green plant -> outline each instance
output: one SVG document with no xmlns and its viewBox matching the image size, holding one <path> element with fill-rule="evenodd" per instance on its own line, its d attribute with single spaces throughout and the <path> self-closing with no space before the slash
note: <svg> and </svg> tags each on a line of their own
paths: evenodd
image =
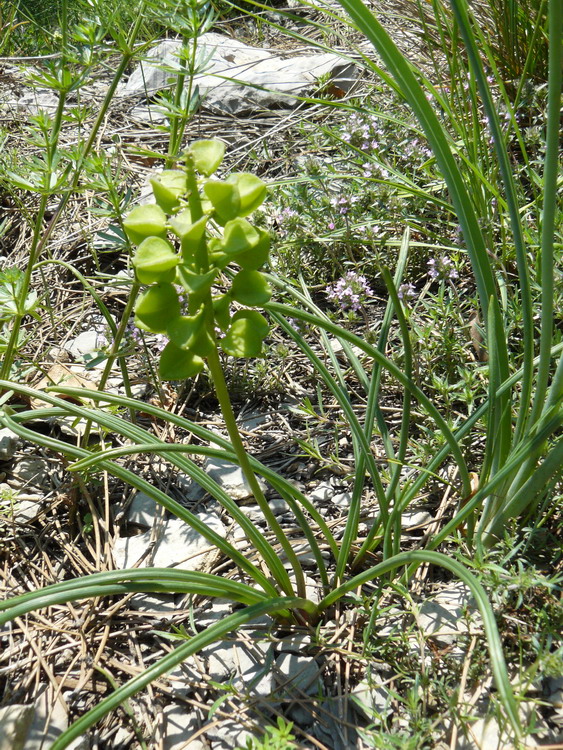
<svg viewBox="0 0 563 750">
<path fill-rule="evenodd" d="M 520 211 L 498 121 L 476 50 L 475 37 L 462 0 L 452 3 L 492 130 L 505 191 L 504 206 L 511 220 L 524 317 L 522 364 L 512 373 L 496 265 L 488 252 L 465 175 L 452 155 L 450 139 L 416 79 L 411 65 L 401 56 L 377 20 L 359 0 L 341 0 L 357 26 L 375 44 L 396 84 L 420 121 L 447 186 L 464 235 L 478 293 L 489 356 L 487 399 L 467 417 L 449 420 L 415 381 L 407 314 L 398 293 L 409 253 L 408 232 L 404 237 L 394 278 L 385 267 L 380 268 L 389 298 L 375 346 L 332 322 L 313 302 L 307 290 L 273 275 L 266 279 L 257 269 L 267 260 L 267 236 L 240 215 L 255 209 L 264 195 L 263 184 L 253 176 L 210 179 L 223 154 L 218 142 L 195 143 L 187 154 L 186 170 L 174 170 L 152 180 L 158 205 L 133 210 L 125 226 L 137 248 L 134 262 L 140 282 L 151 285 L 136 305 L 136 317 L 148 330 L 168 333 L 173 341 L 159 363 L 162 376 L 183 378 L 209 368 L 230 437 L 227 441 L 189 420 L 135 400 L 104 393 L 87 394 L 98 408 L 70 404 L 51 394 L 41 396 L 51 407 L 12 414 L 5 408 L 1 421 L 25 438 L 75 459 L 73 470 L 102 469 L 146 493 L 189 524 L 225 554 L 251 584 L 214 576 L 171 569 L 118 571 L 55 584 L 42 591 L 24 594 L 0 605 L 0 623 L 39 607 L 90 596 L 139 591 L 185 592 L 231 598 L 246 607 L 189 640 L 137 678 L 117 690 L 77 721 L 53 746 L 60 749 L 128 697 L 208 643 L 267 611 L 282 623 L 317 624 L 333 605 L 363 584 L 378 579 L 382 587 L 399 574 L 404 585 L 422 562 L 438 566 L 464 581 L 471 590 L 482 614 L 498 693 L 517 738 L 521 730 L 493 612 L 484 590 L 465 564 L 435 551 L 444 541 L 467 530 L 465 544 L 478 559 L 488 547 L 497 544 L 506 524 L 524 512 L 536 513 L 561 470 L 563 443 L 557 434 L 562 424 L 563 362 L 560 345 L 554 345 L 553 318 L 554 259 L 553 230 L 555 220 L 561 9 L 558 3 L 550 3 L 550 74 L 545 169 L 541 178 L 543 198 L 541 264 L 536 281 L 541 288 L 542 316 L 538 358 L 534 358 L 535 336 L 529 278 L 532 271 L 523 240 Z M 257 356 L 268 327 L 256 310 L 231 311 L 231 302 L 264 308 L 303 351 L 346 417 L 352 437 L 355 456 L 354 488 L 343 536 L 337 541 L 320 513 L 290 482 L 246 454 L 236 427 L 218 353 L 218 344 L 228 356 Z M 241 527 L 264 563 L 267 573 L 179 504 L 124 467 L 117 459 L 141 451 L 160 455 L 204 487 Z M 446 460 L 455 465 L 459 476 L 457 512 L 420 550 L 401 552 L 400 517 Z M 86 418 L 129 440 L 129 445 L 97 453 L 34 434 L 23 426 L 32 416 L 62 414 Z M 188 456 L 219 456 L 241 466 L 279 546 L 275 547 L 224 492 Z M 323 597 L 318 604 L 306 599 L 303 572 L 286 534 L 269 512 L 255 472 L 268 481 L 289 504 L 316 560 Z M 156 416 L 211 445 L 168 444 L 147 431 L 98 407 L 105 402 Z M 405 473 L 412 399 L 417 401 L 441 441 L 414 474 Z M 362 422 L 354 411 L 341 365 L 328 344 L 327 334 L 338 338 L 367 400 Z M 391 430 L 379 405 L 383 372 L 404 388 L 400 426 Z M 485 441 L 479 486 L 472 483 L 464 449 L 465 438 L 484 427 Z M 355 549 L 362 499 L 369 478 L 380 509 L 366 538 Z M 297 319 L 320 331 L 328 366 L 289 320 Z M 401 368 L 384 354 L 393 317 L 404 348 Z M 389 471 L 384 477 L 369 445 L 375 428 L 381 438 Z M 214 298 L 212 288 L 221 271 L 231 278 L 230 290 Z M 293 305 L 269 301 L 269 284 L 287 292 Z M 190 293 L 188 316 L 181 315 L 175 282 Z M 34 389 L 5 380 L 0 385 L 18 394 L 35 395 Z M 334 568 L 328 568 L 320 552 L 319 539 L 331 550 Z M 80 389 L 56 387 L 53 391 L 78 398 L 84 395 Z M 280 548 L 293 568 L 295 584 L 280 561 Z M 352 345 L 372 359 L 371 371 L 361 363 Z M 366 568 L 367 555 L 379 552 L 383 561 Z M 180 249 L 170 242 L 170 230 L 178 237 Z M 215 324 L 227 334 L 217 341 Z M 241 267 L 234 276 L 231 261 Z M 204 175 L 198 185 L 195 169 Z"/>
<path fill-rule="evenodd" d="M 265 733 L 262 739 L 251 738 L 247 741 L 246 750 L 291 750 L 296 747 L 294 742 L 295 738 L 291 732 L 293 726 L 293 722 L 286 722 L 281 716 L 277 716 L 277 725 L 270 725 L 265 727 Z M 237 750 L 243 750 L 241 747 Z"/>
<path fill-rule="evenodd" d="M 218 449 L 199 446 L 167 445 L 139 427 L 101 411 L 69 406 L 66 412 L 89 419 L 134 441 L 134 447 L 94 453 L 47 438 L 35 440 L 79 459 L 73 469 L 105 468 L 151 496 L 192 526 L 231 559 L 259 588 L 211 575 L 170 570 L 144 570 L 116 572 L 58 584 L 48 589 L 50 601 L 64 601 L 96 591 L 108 594 L 116 591 L 173 590 L 227 596 L 250 606 L 185 643 L 140 678 L 119 689 L 72 726 L 58 742 L 60 748 L 114 706 L 197 649 L 259 613 L 270 612 L 280 620 L 316 624 L 326 610 L 364 582 L 425 561 L 438 564 L 461 578 L 471 589 L 483 614 L 496 681 L 516 732 L 518 720 L 491 608 L 479 583 L 461 564 L 437 552 L 417 551 L 392 554 L 398 543 L 395 514 L 391 512 L 363 429 L 349 408 L 345 409 L 359 454 L 350 517 L 342 543 L 337 544 L 328 526 L 311 503 L 287 481 L 246 455 L 237 427 L 218 354 L 219 345 L 230 356 L 257 356 L 269 327 L 257 311 L 240 309 L 230 315 L 231 303 L 266 306 L 290 332 L 294 330 L 278 314 L 288 308 L 268 302 L 271 292 L 264 276 L 257 270 L 268 257 L 268 235 L 253 228 L 246 218 L 263 200 L 266 188 L 258 178 L 246 173 L 232 175 L 223 181 L 210 179 L 223 158 L 223 145 L 216 141 L 195 142 L 186 154 L 186 170 L 165 171 L 151 182 L 157 203 L 133 209 L 123 224 L 131 240 L 138 244 L 133 262 L 140 281 L 152 285 L 139 297 L 135 309 L 138 323 L 151 332 L 166 331 L 171 340 L 161 355 L 160 370 L 162 377 L 178 379 L 191 376 L 208 366 L 231 441 L 225 441 L 194 424 L 150 406 L 143 408 L 210 440 Z M 268 567 L 271 578 L 184 508 L 112 460 L 139 450 L 159 452 L 214 495 L 241 527 Z M 269 526 L 294 572 L 295 588 L 274 547 L 217 484 L 182 453 L 219 455 L 240 465 Z M 348 578 L 346 573 L 356 532 L 366 466 L 381 494 L 382 510 L 386 510 L 386 560 Z M 304 574 L 290 540 L 271 511 L 254 472 L 266 478 L 288 502 L 317 560 L 324 596 L 318 605 L 306 599 Z M 230 291 L 214 298 L 211 287 L 220 270 L 227 272 L 232 261 L 241 268 L 233 277 Z M 3 606 L 8 618 L 35 607 L 34 594 L 15 598 Z M 312 524 L 316 526 L 335 556 L 336 570 L 331 581 Z M 344 405 L 347 397 L 310 350 L 306 353 Z M 351 336 L 318 315 L 295 313 L 347 339 Z M 393 372 L 398 370 L 374 347 L 362 341 L 362 348 Z M 137 402 L 94 392 L 92 397 L 134 409 Z M 174 280 L 189 294 L 188 316 L 182 316 Z M 14 421 L 5 413 L 3 421 L 24 437 L 30 433 L 18 423 L 26 418 L 23 412 Z M 394 306 L 401 311 L 389 274 L 385 274 L 393 295 L 388 307 L 388 319 Z M 206 227 L 214 219 L 223 235 L 208 237 Z M 452 433 L 448 435 L 461 469 L 465 464 Z M 55 407 L 45 413 L 59 412 L 61 400 L 49 395 L 45 399 Z M 166 238 L 168 226 L 180 240 L 179 250 Z M 445 424 L 425 397 L 422 402 L 439 422 Z M 395 471 L 388 489 L 394 491 L 399 477 Z M 32 392 L 24 386 L 11 385 L 16 393 Z M 399 379 L 413 388 L 411 380 L 401 373 Z M 217 341 L 216 326 L 226 333 Z M 198 185 L 196 168 L 203 176 Z M 74 389 L 58 388 L 69 395 Z M 368 414 L 367 428 L 374 418 Z"/>
</svg>

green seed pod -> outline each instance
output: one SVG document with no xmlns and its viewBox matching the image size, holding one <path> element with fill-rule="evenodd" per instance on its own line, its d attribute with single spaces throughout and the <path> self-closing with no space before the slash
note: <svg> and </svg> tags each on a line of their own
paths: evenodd
<svg viewBox="0 0 563 750">
<path fill-rule="evenodd" d="M 258 243 L 250 249 L 241 253 L 237 254 L 236 259 L 237 264 L 242 268 L 246 270 L 257 270 L 268 261 L 270 248 L 270 236 L 268 232 L 261 229 L 257 229 L 259 237 Z"/>
<path fill-rule="evenodd" d="M 189 148 L 189 153 L 191 153 L 196 170 L 207 177 L 213 174 L 218 168 L 223 160 L 225 152 L 225 145 L 222 141 L 215 140 L 199 140 L 192 143 Z"/>
<path fill-rule="evenodd" d="M 167 329 L 167 334 L 171 342 L 180 349 L 186 351 L 190 351 L 203 357 L 208 355 L 212 351 L 214 344 L 205 326 L 205 312 L 202 310 L 195 315 L 191 316 L 180 316 L 171 321 Z"/>
<path fill-rule="evenodd" d="M 196 354 L 176 347 L 173 343 L 169 342 L 164 349 L 161 355 L 159 365 L 159 374 L 162 379 L 167 380 L 183 380 L 194 376 L 202 370 L 204 366 L 204 362 L 202 358 Z"/>
<path fill-rule="evenodd" d="M 172 230 L 181 240 L 181 246 L 184 263 L 192 266 L 205 233 L 208 216 L 204 216 L 195 222 L 191 222 L 191 215 L 189 209 L 185 209 L 176 216 L 170 219 L 170 226 Z"/>
<path fill-rule="evenodd" d="M 230 294 L 226 294 L 216 297 L 213 301 L 213 310 L 216 323 L 223 332 L 227 331 L 231 323 L 230 308 L 231 299 Z"/>
<path fill-rule="evenodd" d="M 221 181 L 214 180 L 210 180 L 205 183 L 203 190 L 205 194 L 213 206 L 215 213 L 215 217 L 219 223 L 223 225 L 230 220 L 234 219 L 239 215 L 240 203 L 240 197 L 236 185 Z"/>
<path fill-rule="evenodd" d="M 177 270 L 177 282 L 190 294 L 198 293 L 203 294 L 210 290 L 214 280 L 219 272 L 219 268 L 213 268 L 208 272 L 204 274 L 198 274 L 193 272 L 184 266 L 179 266 Z"/>
<path fill-rule="evenodd" d="M 140 295 L 135 305 L 135 315 L 145 329 L 155 333 L 164 333 L 170 321 L 179 316 L 181 311 L 178 295 L 173 285 L 169 283 L 162 283 L 151 287 Z"/>
<path fill-rule="evenodd" d="M 135 244 L 140 244 L 145 238 L 153 236 L 166 238 L 166 225 L 167 217 L 161 208 L 155 204 L 148 204 L 134 207 L 123 222 L 126 234 L 130 241 Z"/>
<path fill-rule="evenodd" d="M 255 270 L 242 270 L 234 277 L 231 289 L 233 299 L 242 304 L 253 307 L 257 306 L 261 306 L 267 303 L 271 297 L 272 292 L 271 288 L 263 274 Z"/>
<path fill-rule="evenodd" d="M 171 243 L 161 237 L 148 237 L 139 245 L 133 257 L 132 262 L 138 278 L 141 283 L 150 284 L 157 282 L 172 282 L 175 277 L 175 269 L 180 259 Z"/>
<path fill-rule="evenodd" d="M 226 223 L 223 238 L 218 249 L 232 256 L 254 248 L 260 240 L 260 236 L 258 232 L 246 219 L 241 218 L 237 218 Z"/>
<path fill-rule="evenodd" d="M 221 347 L 227 354 L 237 357 L 257 357 L 261 355 L 263 341 L 269 331 L 269 326 L 264 316 L 253 310 L 240 310 L 233 316 L 231 325 L 224 338 L 220 340 Z"/>
<path fill-rule="evenodd" d="M 259 178 L 251 173 L 234 173 L 229 176 L 225 182 L 235 185 L 239 196 L 240 204 L 238 212 L 238 217 L 246 217 L 262 204 L 266 196 L 267 189 L 265 183 Z"/>
<path fill-rule="evenodd" d="M 165 212 L 170 214 L 179 208 L 180 204 L 180 198 L 186 194 L 187 190 L 187 178 L 185 172 L 178 170 L 164 170 L 163 172 L 151 178 L 150 182 L 156 202 Z"/>
</svg>

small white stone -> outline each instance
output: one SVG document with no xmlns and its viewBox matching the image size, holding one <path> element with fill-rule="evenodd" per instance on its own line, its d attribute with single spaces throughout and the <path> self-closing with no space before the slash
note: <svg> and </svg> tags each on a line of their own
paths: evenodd
<svg viewBox="0 0 563 750">
<path fill-rule="evenodd" d="M 12 488 L 21 489 L 29 487 L 35 487 L 43 489 L 51 487 L 49 465 L 47 461 L 41 458 L 34 456 L 24 456 L 16 461 L 12 470 L 12 476 L 7 482 Z"/>
<path fill-rule="evenodd" d="M 151 498 L 143 492 L 139 490 L 135 495 L 125 514 L 129 522 L 150 528 L 153 524 L 157 516 L 163 518 L 165 509 L 160 506 Z"/>
<path fill-rule="evenodd" d="M 2 428 L 0 431 L 0 461 L 8 461 L 12 459 L 15 453 L 17 446 L 18 436 L 8 428 Z"/>
<path fill-rule="evenodd" d="M 276 680 L 283 694 L 288 694 L 302 692 L 308 692 L 315 693 L 317 680 L 320 674 L 320 668 L 314 658 L 288 653 L 283 653 L 276 660 L 275 664 L 277 672 Z"/>
<path fill-rule="evenodd" d="M 200 720 L 199 716 L 184 705 L 172 704 L 165 707 L 163 711 L 164 723 L 163 742 L 162 746 L 164 750 L 202 750 L 205 746 L 200 738 L 190 739 L 197 731 L 200 727 Z"/>
<path fill-rule="evenodd" d="M 514 750 L 515 746 L 514 739 L 501 730 L 495 717 L 488 717 L 479 719 L 468 726 L 468 730 L 465 736 L 460 732 L 455 748 L 455 750 L 501 750 Z M 536 747 L 537 743 L 530 737 L 528 737 L 526 747 Z"/>
<path fill-rule="evenodd" d="M 317 501 L 331 501 L 334 494 L 334 489 L 330 483 L 324 482 L 318 485 L 310 494 L 310 499 L 312 502 Z"/>
<path fill-rule="evenodd" d="M 433 521 L 432 515 L 426 511 L 409 511 L 402 514 L 401 519 L 401 524 L 402 528 L 407 530 L 413 527 L 417 527 L 424 526 Z"/>
<path fill-rule="evenodd" d="M 174 595 L 170 594 L 150 594 L 140 593 L 133 596 L 129 601 L 128 606 L 137 611 L 156 616 L 164 620 L 172 619 L 178 613 L 178 607 L 175 603 Z"/>
<path fill-rule="evenodd" d="M 199 570 L 204 566 L 207 554 L 215 550 L 210 542 L 180 519 L 172 518 L 167 521 L 155 544 L 152 567 L 168 567 L 172 566 L 185 570 Z M 116 566 L 123 569 L 133 567 L 146 551 L 151 541 L 152 531 L 143 534 L 130 537 L 120 538 L 115 541 L 113 550 Z M 195 514 L 214 531 L 224 537 L 226 533 L 225 528 L 217 515 L 208 513 Z"/>
<path fill-rule="evenodd" d="M 219 484 L 226 493 L 235 500 L 243 500 L 253 495 L 247 483 L 241 468 L 237 465 L 220 458 L 210 457 L 206 461 L 206 466 L 205 470 L 212 479 Z"/>
<path fill-rule="evenodd" d="M 466 610 L 470 616 L 476 614 L 476 606 L 470 590 L 463 583 L 454 583 L 445 588 L 435 596 L 426 600 L 420 605 L 418 621 L 425 636 L 431 637 L 438 643 L 444 646 L 453 644 L 460 635 L 468 632 L 467 619 L 465 615 Z"/>
<path fill-rule="evenodd" d="M 96 330 L 88 330 L 81 333 L 66 345 L 66 349 L 77 359 L 83 358 L 86 355 L 100 350 L 108 344 L 106 334 Z"/>
<path fill-rule="evenodd" d="M 385 686 L 374 684 L 366 679 L 359 683 L 352 693 L 352 698 L 357 709 L 369 722 L 380 725 L 384 720 L 392 711 L 391 704 L 392 696 Z"/>
<path fill-rule="evenodd" d="M 247 740 L 251 738 L 252 734 L 240 724 L 238 717 L 231 719 L 226 719 L 218 724 L 212 723 L 209 729 L 206 733 L 206 737 L 211 740 L 213 750 L 233 750 L 233 748 L 245 748 L 247 745 Z"/>
</svg>

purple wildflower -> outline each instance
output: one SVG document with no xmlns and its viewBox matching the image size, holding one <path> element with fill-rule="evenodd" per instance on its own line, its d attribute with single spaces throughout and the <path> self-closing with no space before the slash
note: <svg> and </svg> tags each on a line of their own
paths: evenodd
<svg viewBox="0 0 563 750">
<path fill-rule="evenodd" d="M 398 297 L 405 302 L 410 299 L 414 299 L 417 295 L 417 291 L 413 284 L 409 282 L 401 284 L 398 289 Z"/>
<path fill-rule="evenodd" d="M 357 196 L 342 196 L 340 197 L 335 197 L 331 198 L 330 202 L 332 207 L 338 210 L 339 215 L 347 215 L 349 212 L 353 204 L 358 200 Z"/>
<path fill-rule="evenodd" d="M 452 261 L 448 256 L 442 255 L 436 258 L 431 258 L 428 262 L 428 275 L 433 279 L 455 280 L 459 277 L 458 271 L 454 266 Z"/>
<path fill-rule="evenodd" d="M 359 310 L 365 302 L 368 297 L 373 296 L 373 292 L 369 286 L 365 276 L 357 274 L 353 271 L 349 271 L 340 279 L 332 285 L 328 287 L 327 292 L 328 298 L 340 305 L 343 310 L 350 309 L 355 312 Z"/>
</svg>

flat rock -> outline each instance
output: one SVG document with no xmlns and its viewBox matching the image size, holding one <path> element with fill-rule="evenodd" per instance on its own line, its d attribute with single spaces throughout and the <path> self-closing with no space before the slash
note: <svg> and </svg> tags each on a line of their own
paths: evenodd
<svg viewBox="0 0 563 750">
<path fill-rule="evenodd" d="M 100 351 L 108 343 L 106 335 L 98 330 L 93 329 L 84 331 L 66 345 L 66 349 L 77 359 L 83 359 L 85 355 Z"/>
<path fill-rule="evenodd" d="M 406 530 L 411 528 L 424 526 L 433 521 L 433 517 L 428 511 L 407 511 L 401 515 L 401 527 Z"/>
<path fill-rule="evenodd" d="M 310 547 L 309 542 L 303 542 L 293 543 L 293 549 L 299 562 L 303 565 L 309 567 L 315 567 L 317 564 L 316 559 Z M 280 558 L 286 568 L 289 564 L 285 552 L 281 549 L 280 554 Z M 325 559 L 329 559 L 329 553 L 322 549 L 321 556 Z"/>
<path fill-rule="evenodd" d="M 41 512 L 43 505 L 42 498 L 38 496 L 31 498 L 22 499 L 21 496 L 17 496 L 15 502 L 14 518 L 21 523 L 29 523 L 36 519 Z"/>
<path fill-rule="evenodd" d="M 286 693 L 290 694 L 302 692 L 317 693 L 317 683 L 320 673 L 320 668 L 314 658 L 290 653 L 283 653 L 275 660 L 276 674 L 276 680 L 282 694 Z"/>
<path fill-rule="evenodd" d="M 144 562 L 144 566 L 159 567 L 175 567 L 186 570 L 199 570 L 204 567 L 207 555 L 210 551 L 214 552 L 215 548 L 206 539 L 180 519 L 173 518 L 165 521 L 156 541 L 154 549 L 153 562 L 149 560 L 150 554 Z M 116 566 L 122 569 L 133 567 L 150 546 L 152 530 L 140 535 L 129 537 L 123 537 L 116 540 L 113 550 Z M 224 537 L 226 530 L 217 514 L 203 513 L 195 514 L 214 531 Z"/>
<path fill-rule="evenodd" d="M 128 606 L 137 611 L 163 619 L 170 619 L 176 615 L 179 608 L 175 601 L 174 595 L 170 594 L 143 594 L 135 594 L 128 603 Z"/>
<path fill-rule="evenodd" d="M 508 734 L 502 731 L 496 718 L 493 717 L 481 718 L 469 725 L 467 735 L 460 734 L 455 746 L 455 750 L 490 750 L 514 750 L 516 745 L 514 739 Z M 531 736 L 526 739 L 526 747 L 537 747 L 537 744 Z"/>
<path fill-rule="evenodd" d="M 358 711 L 361 714 L 371 723 L 380 725 L 392 711 L 391 706 L 392 697 L 387 688 L 382 685 L 378 685 L 366 679 L 361 682 L 353 691 L 351 696 Z"/>
<path fill-rule="evenodd" d="M 135 495 L 126 512 L 126 516 L 128 521 L 148 528 L 152 527 L 157 517 L 163 517 L 164 513 L 164 509 L 160 506 L 151 498 L 143 492 L 139 490 Z"/>
<path fill-rule="evenodd" d="M 198 714 L 193 712 L 185 705 L 172 704 L 165 707 L 163 711 L 164 725 L 162 746 L 163 750 L 202 750 L 206 747 L 201 739 L 190 739 L 201 726 L 201 720 Z"/>
<path fill-rule="evenodd" d="M 208 676 L 217 682 L 231 681 L 233 686 L 240 692 L 255 698 L 268 698 L 276 688 L 272 669 L 274 657 L 274 649 L 272 644 L 266 641 L 242 642 L 225 640 L 213 644 L 200 652 L 200 656 L 206 660 Z"/>
<path fill-rule="evenodd" d="M 477 613 L 476 605 L 469 588 L 460 582 L 451 584 L 442 590 L 437 595 L 427 599 L 420 605 L 418 622 L 425 636 L 433 638 L 438 644 L 445 646 L 453 644 L 459 636 L 468 632 L 468 627 L 466 613 L 471 616 Z"/>
<path fill-rule="evenodd" d="M 58 106 L 58 97 L 54 92 L 49 89 L 37 89 L 31 88 L 17 100 L 16 107 L 20 112 L 24 112 L 28 114 L 35 115 L 42 111 L 50 115 L 54 115 Z"/>
<path fill-rule="evenodd" d="M 219 458 L 210 457 L 206 460 L 205 469 L 211 478 L 215 481 L 235 500 L 242 500 L 252 496 L 252 493 L 245 479 L 241 468 L 233 463 Z"/>
<path fill-rule="evenodd" d="M 246 748 L 248 740 L 252 737 L 252 733 L 242 725 L 238 716 L 234 718 L 230 718 L 220 722 L 211 724 L 209 728 L 206 732 L 206 736 L 212 743 L 213 750 L 233 750 L 233 748 Z"/>
<path fill-rule="evenodd" d="M 138 122 L 151 125 L 154 124 L 162 124 L 167 122 L 167 118 L 163 111 L 158 106 L 144 105 L 138 105 L 131 110 L 129 114 L 130 118 Z"/>
<path fill-rule="evenodd" d="M 32 487 L 42 489 L 51 489 L 50 469 L 48 461 L 42 458 L 35 456 L 24 456 L 16 460 L 12 470 L 12 476 L 8 479 L 8 483 L 11 488 L 20 490 Z"/>
<path fill-rule="evenodd" d="M 255 523 L 265 522 L 265 519 L 261 509 L 258 505 L 244 505 L 239 508 L 249 519 Z M 291 512 L 290 508 L 287 502 L 280 498 L 277 498 L 267 502 L 270 509 L 275 516 L 279 516 Z"/>
<path fill-rule="evenodd" d="M 33 706 L 19 704 L 15 704 L 0 708 L 0 750 L 25 750 L 26 741 L 35 713 Z"/>
<path fill-rule="evenodd" d="M 55 701 L 55 693 L 52 684 L 40 684 L 35 691 L 35 701 L 33 707 L 33 717 L 25 743 L 24 750 L 48 750 L 56 739 L 67 729 L 69 723 L 67 709 L 59 696 Z M 88 750 L 90 743 L 87 736 L 81 736 L 72 741 L 67 747 L 71 750 Z"/>
<path fill-rule="evenodd" d="M 322 482 L 311 492 L 309 498 L 312 502 L 317 501 L 332 501 L 335 491 L 333 487 L 330 483 L 326 482 Z"/>
<path fill-rule="evenodd" d="M 206 60 L 205 71 L 195 77 L 194 85 L 198 87 L 203 106 L 209 110 L 223 114 L 243 114 L 278 107 L 290 108 L 297 105 L 300 97 L 315 93 L 318 79 L 330 75 L 335 86 L 346 92 L 350 89 L 356 77 L 356 66 L 335 54 L 316 52 L 312 47 L 310 54 L 289 56 L 284 52 L 267 50 L 247 45 L 240 41 L 214 32 L 209 32 L 198 38 L 198 50 L 201 58 Z M 181 47 L 180 40 L 163 40 L 148 52 L 145 60 L 133 72 L 126 83 L 118 87 L 117 96 L 147 98 L 171 86 L 180 65 L 178 57 Z"/>
</svg>

